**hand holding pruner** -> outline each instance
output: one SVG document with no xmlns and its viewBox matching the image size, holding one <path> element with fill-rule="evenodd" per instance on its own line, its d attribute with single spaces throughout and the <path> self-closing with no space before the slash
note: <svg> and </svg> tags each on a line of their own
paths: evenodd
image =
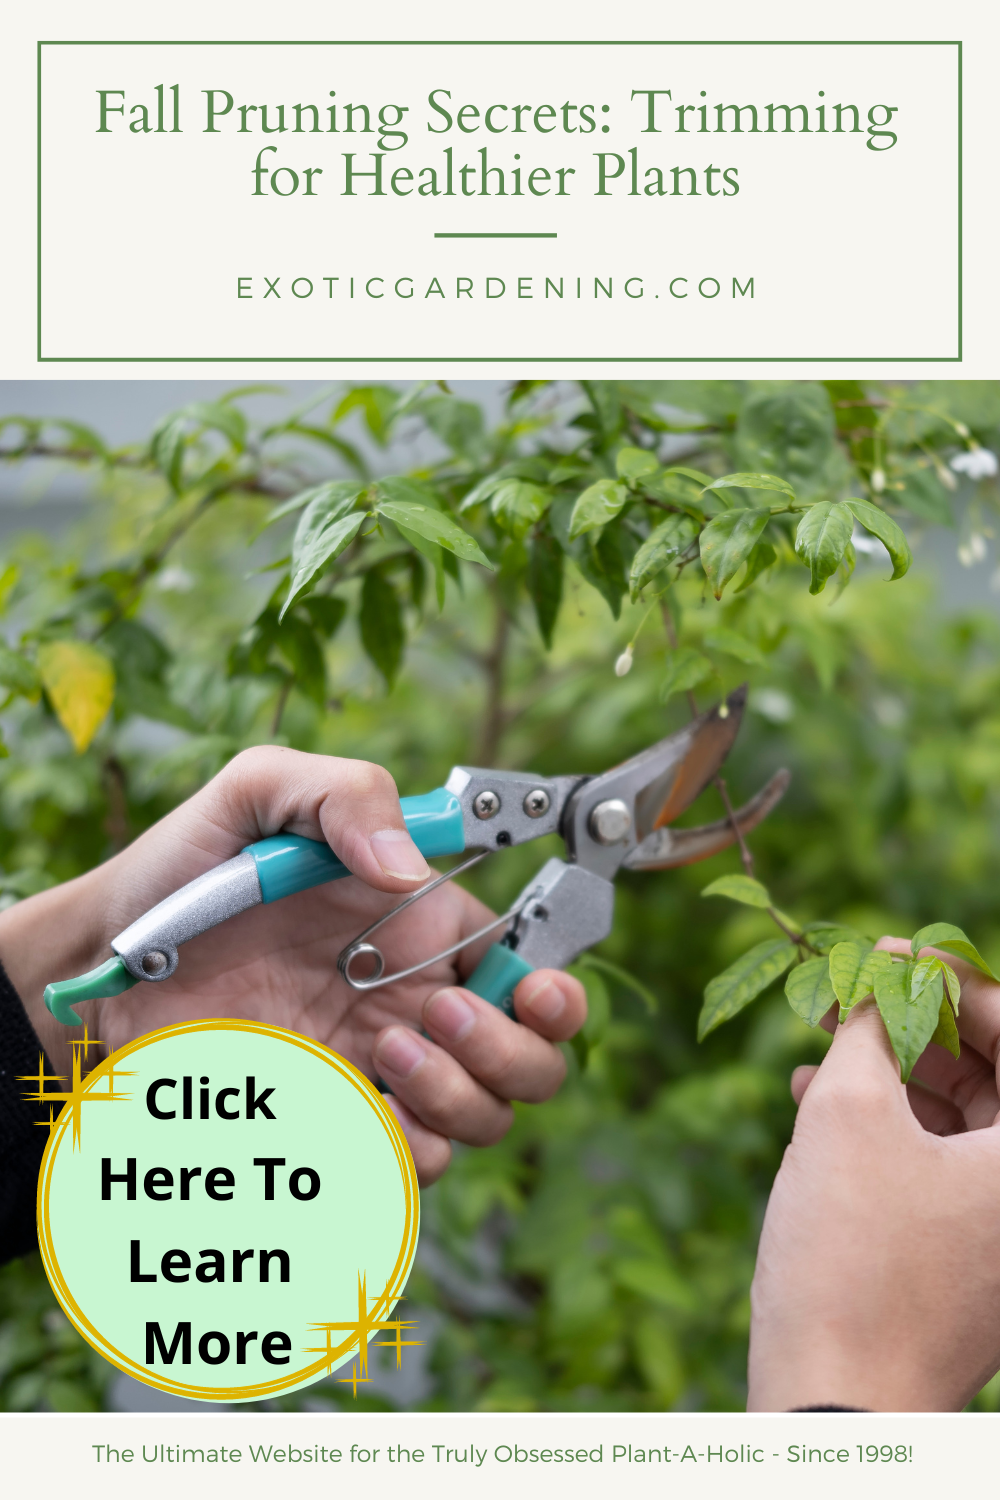
<svg viewBox="0 0 1000 1500">
<path fill-rule="evenodd" d="M 673 830 L 670 826 L 716 776 L 738 733 L 747 694 L 744 686 L 678 731 L 602 775 L 545 777 L 472 767 L 454 767 L 443 788 L 400 800 L 408 832 L 426 858 L 471 852 L 471 857 L 414 892 L 355 938 L 340 954 L 337 968 L 356 992 L 385 986 L 427 967 L 503 925 L 506 931 L 490 948 L 465 986 L 511 1015 L 513 991 L 520 979 L 537 967 L 561 968 L 608 935 L 613 923 L 614 880 L 619 869 L 648 870 L 670 868 L 703 859 L 727 847 L 766 816 L 784 793 L 790 775 L 780 770 L 754 798 L 731 816 L 698 828 Z M 176 973 L 180 945 L 239 912 L 350 874 L 327 844 L 294 835 L 281 834 L 259 841 L 164 899 L 112 940 L 113 958 L 88 974 L 49 985 L 44 992 L 47 1009 L 66 1026 L 79 1024 L 72 1003 L 119 994 L 139 982 L 161 982 Z M 454 946 L 386 976 L 381 951 L 368 939 L 395 915 L 488 854 L 553 833 L 564 839 L 567 859 L 551 858 L 528 883 L 505 914 Z"/>
</svg>

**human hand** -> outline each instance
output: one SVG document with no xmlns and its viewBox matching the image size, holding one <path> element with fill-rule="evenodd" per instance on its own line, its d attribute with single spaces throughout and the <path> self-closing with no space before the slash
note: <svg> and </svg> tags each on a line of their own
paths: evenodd
<svg viewBox="0 0 1000 1500">
<path fill-rule="evenodd" d="M 0 915 L 0 957 L 57 1072 L 69 1074 L 69 1040 L 81 1032 L 56 1023 L 41 1003 L 44 984 L 85 971 L 108 958 L 110 939 L 164 897 L 257 840 L 283 830 L 328 842 L 354 875 L 242 913 L 183 946 L 177 974 L 165 982 L 141 984 L 118 996 L 80 1005 L 90 1035 L 112 1049 L 167 1024 L 221 1016 L 262 1021 L 308 1035 L 349 1059 L 370 1078 L 381 1076 L 393 1091 L 389 1101 L 407 1136 L 422 1185 L 434 1181 L 449 1163 L 452 1139 L 483 1146 L 499 1140 L 512 1122 L 511 1099 L 539 1102 L 555 1093 L 565 1073 L 564 1058 L 555 1044 L 572 1036 L 585 1020 L 585 998 L 580 982 L 563 973 L 541 969 L 521 980 L 513 998 L 521 1026 L 461 987 L 493 936 L 397 984 L 360 993 L 349 988 L 336 969 L 337 956 L 352 938 L 432 874 L 406 830 L 394 783 L 386 771 L 367 763 L 265 747 L 242 753 L 203 789 L 112 859 L 78 879 L 20 903 Z M 451 945 L 485 924 L 493 913 L 450 881 L 392 921 L 379 938 L 389 973 Z"/>
<path fill-rule="evenodd" d="M 960 1410 L 1000 1366 L 1000 1112 L 996 1061 L 1000 1052 L 1000 986 L 947 953 L 923 949 L 950 962 L 963 984 L 958 1022 L 962 1046 L 958 1062 L 939 1046 L 928 1045 L 906 1088 L 874 1000 L 859 1004 L 836 1033 L 822 1066 L 796 1069 L 791 1082 L 799 1116 L 768 1203 L 752 1290 L 748 1409 L 761 1411 L 835 1405 L 884 1411 Z M 908 942 L 886 937 L 876 947 L 910 955 Z"/>
</svg>

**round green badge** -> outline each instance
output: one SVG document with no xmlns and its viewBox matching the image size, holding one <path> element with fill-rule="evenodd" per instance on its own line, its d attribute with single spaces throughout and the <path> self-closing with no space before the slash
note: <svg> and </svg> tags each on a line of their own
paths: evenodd
<svg viewBox="0 0 1000 1500">
<path fill-rule="evenodd" d="M 419 1201 L 415 1168 L 398 1121 L 374 1086 L 347 1061 L 312 1040 L 282 1029 L 241 1021 L 217 1020 L 172 1027 L 149 1034 L 115 1053 L 73 1086 L 51 1131 L 39 1176 L 38 1235 L 47 1276 L 63 1309 L 88 1343 L 119 1369 L 166 1392 L 197 1399 L 233 1402 L 263 1399 L 310 1384 L 357 1358 L 348 1381 L 366 1378 L 368 1341 L 391 1344 L 399 1356 L 414 1325 L 392 1316 L 410 1271 L 417 1244 Z"/>
</svg>

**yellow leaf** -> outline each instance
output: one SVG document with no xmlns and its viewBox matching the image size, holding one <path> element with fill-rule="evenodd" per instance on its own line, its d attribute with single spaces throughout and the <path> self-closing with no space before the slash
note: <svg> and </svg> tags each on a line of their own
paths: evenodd
<svg viewBox="0 0 1000 1500">
<path fill-rule="evenodd" d="M 114 668 L 108 658 L 91 646 L 77 641 L 64 640 L 43 645 L 38 652 L 37 662 L 42 682 L 56 715 L 72 741 L 77 753 L 82 753 L 90 744 L 113 702 L 115 686 Z"/>
</svg>

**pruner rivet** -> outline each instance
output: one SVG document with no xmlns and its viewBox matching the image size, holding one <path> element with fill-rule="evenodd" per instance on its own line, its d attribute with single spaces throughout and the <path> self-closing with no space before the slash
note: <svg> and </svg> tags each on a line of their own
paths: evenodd
<svg viewBox="0 0 1000 1500">
<path fill-rule="evenodd" d="M 631 825 L 631 816 L 627 806 L 621 799 L 610 799 L 596 805 L 590 814 L 589 825 L 591 836 L 600 844 L 607 846 L 620 842 L 627 834 Z"/>
<path fill-rule="evenodd" d="M 550 798 L 548 792 L 543 788 L 535 788 L 526 794 L 523 804 L 523 810 L 529 818 L 537 819 L 547 813 L 550 807 Z"/>
<path fill-rule="evenodd" d="M 487 820 L 492 818 L 499 812 L 501 804 L 500 798 L 497 793 L 491 790 L 484 790 L 475 797 L 473 804 L 473 810 L 476 817 L 482 820 Z"/>
<path fill-rule="evenodd" d="M 152 977 L 162 974 L 168 965 L 168 957 L 160 951 L 155 950 L 145 953 L 141 960 L 141 967 L 146 974 Z"/>
</svg>

